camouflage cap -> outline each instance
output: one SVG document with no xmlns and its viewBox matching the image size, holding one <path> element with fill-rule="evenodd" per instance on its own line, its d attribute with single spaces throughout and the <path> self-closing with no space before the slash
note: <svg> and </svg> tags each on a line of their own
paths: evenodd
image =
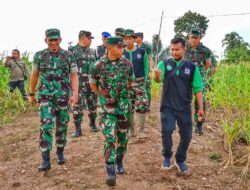
<svg viewBox="0 0 250 190">
<path fill-rule="evenodd" d="M 138 37 L 141 36 L 139 37 L 143 37 L 143 33 L 142 32 L 138 32 L 134 34 L 136 35 L 134 36 Z"/>
<path fill-rule="evenodd" d="M 92 39 L 94 39 L 94 37 L 93 37 L 91 32 L 82 30 L 79 32 L 78 38 L 79 36 L 79 38 L 84 36 L 88 37 Z"/>
<path fill-rule="evenodd" d="M 134 30 L 128 29 L 126 29 L 125 32 L 124 36 L 128 36 L 135 37 L 135 35 Z"/>
<path fill-rule="evenodd" d="M 107 44 L 112 44 L 123 45 L 123 38 L 119 36 L 110 36 L 112 37 L 108 37 L 107 40 Z"/>
<path fill-rule="evenodd" d="M 116 36 L 117 35 L 124 36 L 125 29 L 123 28 L 116 28 L 115 31 Z"/>
<path fill-rule="evenodd" d="M 198 28 L 192 28 L 189 34 L 192 35 L 197 36 L 195 37 L 201 36 L 201 30 Z"/>
<path fill-rule="evenodd" d="M 53 28 L 51 29 L 47 29 L 45 32 L 46 38 L 51 39 L 57 39 L 61 38 L 60 31 L 61 30 Z"/>
</svg>

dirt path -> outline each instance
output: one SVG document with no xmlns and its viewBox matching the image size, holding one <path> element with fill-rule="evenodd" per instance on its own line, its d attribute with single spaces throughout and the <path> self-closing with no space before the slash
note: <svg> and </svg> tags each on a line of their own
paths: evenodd
<svg viewBox="0 0 250 190">
<path fill-rule="evenodd" d="M 206 134 L 202 137 L 194 135 L 190 148 L 187 162 L 190 168 L 190 174 L 184 175 L 179 174 L 176 169 L 168 172 L 161 170 L 162 157 L 161 152 L 160 119 L 159 119 L 158 104 L 154 104 L 152 113 L 148 114 L 146 125 L 146 132 L 151 138 L 144 140 L 130 139 L 128 151 L 125 158 L 125 165 L 126 173 L 122 176 L 118 176 L 116 187 L 110 188 L 106 186 L 105 182 L 106 172 L 102 154 L 103 147 L 102 142 L 103 137 L 101 132 L 95 133 L 90 133 L 87 123 L 84 124 L 84 136 L 78 139 L 72 139 L 71 135 L 74 129 L 72 123 L 70 123 L 68 135 L 69 135 L 68 144 L 65 151 L 66 160 L 66 164 L 62 166 L 57 165 L 54 146 L 51 154 L 52 162 L 52 168 L 47 175 L 38 172 L 37 168 L 40 163 L 40 153 L 38 149 L 38 144 L 39 122 L 38 114 L 32 113 L 26 114 L 19 118 L 18 122 L 0 127 L 0 189 L 78 189 L 138 189 L 142 190 L 147 189 L 174 189 L 178 190 L 183 189 L 193 190 L 200 189 L 248 189 L 250 186 L 250 180 L 244 182 L 240 187 L 237 181 L 242 168 L 231 168 L 225 171 L 221 169 L 221 161 L 212 161 L 209 157 L 213 152 L 217 152 L 222 156 L 221 160 L 225 160 L 227 155 L 223 150 L 222 139 L 219 129 L 213 122 L 207 122 Z M 174 151 L 179 139 L 177 131 L 174 135 Z"/>
</svg>

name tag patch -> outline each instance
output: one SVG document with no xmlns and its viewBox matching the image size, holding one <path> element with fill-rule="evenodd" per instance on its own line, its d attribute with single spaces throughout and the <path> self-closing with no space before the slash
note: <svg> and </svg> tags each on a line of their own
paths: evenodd
<svg viewBox="0 0 250 190">
<path fill-rule="evenodd" d="M 167 65 L 167 70 L 170 71 L 172 70 L 172 66 L 171 65 Z"/>
<path fill-rule="evenodd" d="M 190 69 L 189 68 L 185 68 L 185 72 L 184 70 L 185 74 L 190 75 Z"/>
<path fill-rule="evenodd" d="M 141 59 L 141 54 L 137 54 L 137 58 L 140 59 Z"/>
</svg>

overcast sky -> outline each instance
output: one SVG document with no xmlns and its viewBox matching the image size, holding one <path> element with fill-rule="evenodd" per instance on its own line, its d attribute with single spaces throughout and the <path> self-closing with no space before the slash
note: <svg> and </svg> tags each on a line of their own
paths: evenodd
<svg viewBox="0 0 250 190">
<path fill-rule="evenodd" d="M 106 31 L 113 33 L 116 27 L 132 28 L 136 31 L 144 32 L 145 40 L 151 42 L 153 34 L 158 34 L 161 13 L 164 9 L 164 16 L 168 17 L 163 20 L 161 36 L 164 45 L 168 45 L 170 40 L 174 36 L 173 25 L 174 19 L 169 17 L 177 17 L 181 16 L 188 10 L 194 11 L 206 16 L 211 15 L 215 15 L 241 13 L 250 13 L 250 0 L 244 0 L 231 1 L 227 0 L 211 0 L 207 1 L 197 0 L 181 0 L 177 1 L 155 0 L 140 1 L 132 0 L 121 1 L 117 0 L 108 0 L 104 1 L 91 0 L 87 1 L 81 0 L 14 0 L 2 0 L 0 15 L 1 20 L 0 53 L 4 50 L 10 50 L 17 47 L 22 52 L 26 50 L 35 52 L 46 47 L 44 41 L 46 29 L 51 27 L 60 29 L 63 40 L 61 47 L 67 49 L 69 41 L 77 42 L 77 38 L 79 30 L 89 30 L 96 37 L 93 41 L 92 46 L 94 48 L 102 42 L 100 36 L 102 31 Z M 221 42 L 225 34 L 234 31 L 238 32 L 244 39 L 245 41 L 250 42 L 250 14 L 243 16 L 209 17 L 209 25 L 206 36 L 202 40 L 204 44 L 214 51 L 220 56 L 222 51 Z"/>
</svg>

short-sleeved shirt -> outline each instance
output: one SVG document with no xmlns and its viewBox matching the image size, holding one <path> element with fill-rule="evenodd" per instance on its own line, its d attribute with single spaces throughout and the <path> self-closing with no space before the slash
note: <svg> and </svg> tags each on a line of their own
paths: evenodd
<svg viewBox="0 0 250 190">
<path fill-rule="evenodd" d="M 39 87 L 38 89 L 39 93 L 39 97 L 46 96 L 50 96 L 56 94 L 59 96 L 65 96 L 69 97 L 71 91 L 70 84 L 70 74 L 73 73 L 77 73 L 78 71 L 74 56 L 68 51 L 64 50 L 60 48 L 58 53 L 51 53 L 49 49 L 45 49 L 41 51 L 35 53 L 33 62 L 33 66 L 32 70 L 35 71 L 39 71 Z"/>
<path fill-rule="evenodd" d="M 127 59 L 123 57 L 115 61 L 111 61 L 105 56 L 97 61 L 91 66 L 90 73 L 90 83 L 97 85 L 99 90 L 107 95 L 102 95 L 99 97 L 98 110 L 100 112 L 105 112 L 109 113 L 116 114 L 128 111 L 129 97 L 129 83 L 134 81 L 134 75 L 132 63 Z"/>
<path fill-rule="evenodd" d="M 192 62 L 199 67 L 203 67 L 207 60 L 211 60 L 212 54 L 211 50 L 205 46 L 201 43 L 200 42 L 197 48 L 193 48 L 189 45 L 191 44 L 187 44 L 185 56 L 185 60 L 186 59 Z"/>
<path fill-rule="evenodd" d="M 81 74 L 85 75 L 84 74 L 88 75 L 89 71 L 90 65 L 96 61 L 96 59 L 95 50 L 91 48 L 87 47 L 80 46 L 78 43 L 76 46 L 73 46 L 69 47 L 69 51 L 73 53 L 74 57 L 75 57 L 79 72 L 80 76 Z"/>
</svg>

